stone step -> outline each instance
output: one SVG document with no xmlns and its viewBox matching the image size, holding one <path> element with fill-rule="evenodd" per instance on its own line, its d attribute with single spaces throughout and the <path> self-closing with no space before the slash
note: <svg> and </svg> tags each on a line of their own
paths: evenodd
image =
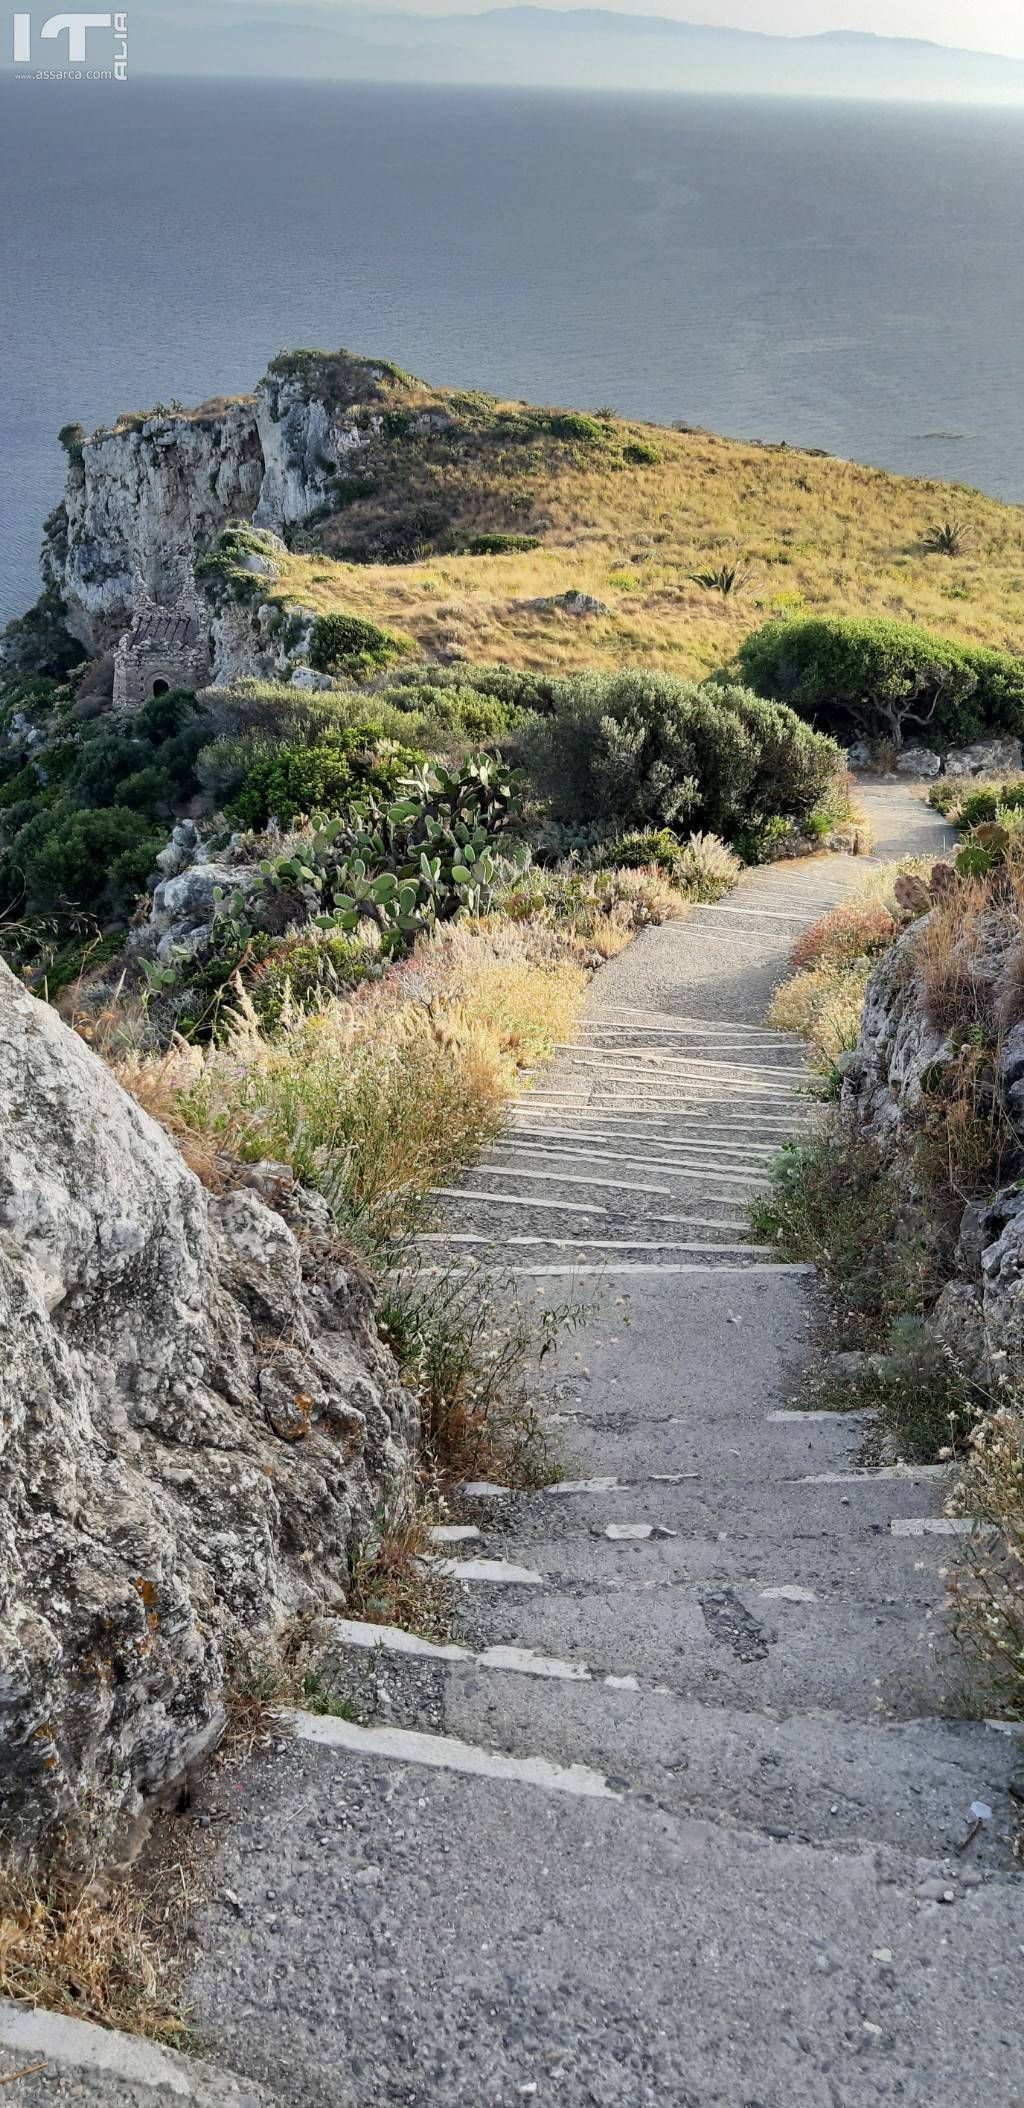
<svg viewBox="0 0 1024 2108">
<path fill-rule="evenodd" d="M 611 2108 L 734 2108 L 755 2102 L 781 2108 L 875 2108 L 887 2098 L 906 2108 L 992 2108 L 1024 2061 L 1019 1985 L 1019 1886 L 998 1876 L 973 1889 L 941 1864 L 888 1845 L 844 1851 L 672 1813 L 613 1783 L 599 1796 L 449 1769 L 443 1752 L 359 1738 L 347 1721 L 319 1721 L 316 1740 L 292 1739 L 239 1774 L 218 1869 L 233 1906 L 211 1904 L 201 1928 L 205 1956 L 193 1984 L 196 2028 L 221 2058 L 305 2108 L 367 2108 L 370 2102 L 423 2102 L 441 2108 L 546 2099 Z M 949 1907 L 932 1900 L 928 1882 L 960 1899 Z"/>
<path fill-rule="evenodd" d="M 435 1189 L 432 1197 L 437 1205 L 436 1225 L 456 1224 L 459 1230 L 483 1236 L 492 1249 L 499 1249 L 505 1228 L 550 1239 L 571 1236 L 576 1225 L 586 1234 L 624 1244 L 638 1237 L 645 1241 L 665 1235 L 675 1240 L 692 1217 L 735 1220 L 747 1201 L 762 1189 L 755 1182 L 707 1184 L 702 1174 L 677 1179 L 645 1208 L 642 1197 L 601 1186 L 557 1185 L 520 1189 L 518 1181 L 489 1186 L 484 1182 Z"/>
<path fill-rule="evenodd" d="M 807 1075 L 806 1048 L 797 1042 L 777 1044 L 695 1037 L 687 1041 L 634 1043 L 624 1047 L 606 1037 L 590 1035 L 571 1043 L 564 1043 L 555 1049 L 559 1065 L 621 1067 L 626 1056 L 638 1072 L 669 1076 L 677 1072 L 687 1074 L 696 1067 L 733 1071 L 742 1075 L 769 1076 L 781 1070 L 802 1077 Z"/>
<path fill-rule="evenodd" d="M 568 1562 L 563 1576 L 549 1575 L 545 1586 L 470 1584 L 472 1631 L 490 1645 L 515 1644 L 552 1657 L 564 1652 L 566 1631 L 573 1633 L 572 1653 L 616 1676 L 667 1687 L 679 1696 L 709 1704 L 788 1713 L 827 1711 L 848 1719 L 909 1718 L 961 1710 L 962 1692 L 928 1656 L 928 1616 L 937 1595 L 922 1576 L 918 1597 L 906 1592 L 906 1570 L 893 1576 L 892 1596 L 863 1599 L 843 1593 L 790 1600 L 781 1592 L 794 1585 L 811 1593 L 802 1564 L 800 1584 L 791 1583 L 792 1560 L 755 1586 L 671 1579 L 658 1555 L 677 1546 L 595 1546 L 593 1563 L 608 1570 L 607 1583 L 589 1586 L 579 1578 L 583 1560 Z M 510 1557 L 530 1558 L 520 1571 L 540 1570 L 537 1547 L 516 1547 Z M 644 1580 L 613 1578 L 627 1563 L 631 1575 L 641 1563 L 649 1568 Z M 458 1560 L 440 1565 L 457 1576 Z"/>
<path fill-rule="evenodd" d="M 294 2096 L 269 2091 L 201 2059 L 73 2017 L 0 2000 L 0 2088 L 10 2087 L 11 2108 L 49 2108 L 56 2099 L 72 2099 L 97 2108 L 169 2108 L 175 2100 L 193 2104 L 195 2108 L 279 2108 Z"/>
<path fill-rule="evenodd" d="M 798 1480 L 802 1474 L 853 1469 L 874 1417 L 868 1413 L 833 1414 L 811 1419 L 804 1415 L 780 1424 L 772 1423 L 757 1401 L 744 1401 L 739 1411 L 716 1417 L 717 1453 L 712 1465 L 707 1455 L 706 1432 L 693 1412 L 683 1409 L 659 1419 L 626 1412 L 616 1414 L 613 1403 L 606 1403 L 596 1419 L 573 1391 L 573 1402 L 559 1397 L 543 1413 L 558 1445 L 559 1464 L 570 1481 L 607 1474 L 625 1478 L 650 1474 L 696 1471 L 701 1477 L 768 1483 Z"/>
<path fill-rule="evenodd" d="M 776 1145 L 750 1139 L 739 1142 L 708 1136 L 693 1135 L 685 1142 L 673 1145 L 650 1138 L 641 1155 L 636 1154 L 638 1144 L 590 1143 L 547 1133 L 528 1136 L 511 1134 L 501 1137 L 483 1163 L 493 1167 L 499 1152 L 503 1162 L 509 1158 L 523 1166 L 556 1162 L 588 1164 L 611 1168 L 669 1170 L 699 1162 L 727 1170 L 758 1166 L 768 1171 L 779 1153 Z"/>
<path fill-rule="evenodd" d="M 625 1146 L 628 1142 L 640 1140 L 654 1148 L 681 1153 L 687 1142 L 704 1137 L 731 1144 L 762 1140 L 776 1153 L 789 1140 L 804 1137 L 815 1126 L 812 1117 L 766 1119 L 755 1113 L 733 1117 L 726 1108 L 718 1115 L 713 1108 L 656 1114 L 604 1112 L 590 1117 L 585 1110 L 560 1112 L 555 1107 L 548 1111 L 526 1099 L 515 1102 L 505 1132 L 511 1136 L 536 1136 Z"/>
<path fill-rule="evenodd" d="M 972 1839 L 969 1867 L 1013 1867 L 1016 1815 L 1008 1785 L 1019 1776 L 1023 1752 L 1019 1739 L 983 1722 L 931 1718 L 904 1723 L 847 1721 L 825 1713 L 784 1715 L 702 1703 L 625 1678 L 611 1684 L 584 1658 L 559 1659 L 515 1649 L 433 1649 L 425 1641 L 412 1653 L 405 1632 L 339 1622 L 325 1654 L 324 1678 L 332 1692 L 343 1693 L 361 1718 L 379 1718 L 398 1728 L 430 1728 L 486 1749 L 527 1750 L 559 1768 L 581 1763 L 631 1795 L 645 1794 L 676 1816 L 699 1816 L 840 1846 L 879 1841 L 936 1857 L 960 1851 L 979 1802 L 991 1811 Z"/>
</svg>

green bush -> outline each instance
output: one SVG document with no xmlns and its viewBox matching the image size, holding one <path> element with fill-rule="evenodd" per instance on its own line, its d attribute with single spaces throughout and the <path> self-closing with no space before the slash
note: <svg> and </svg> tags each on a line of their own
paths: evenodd
<svg viewBox="0 0 1024 2108">
<path fill-rule="evenodd" d="M 468 689 L 501 703 L 510 714 L 517 711 L 551 712 L 562 678 L 501 665 L 460 664 L 447 667 L 433 665 L 397 666 L 371 685 L 371 692 L 406 707 L 413 707 L 412 699 L 422 690 L 454 689 L 462 692 Z"/>
<path fill-rule="evenodd" d="M 287 937 L 259 963 L 250 978 L 250 994 L 261 1024 L 269 1030 L 278 1026 L 289 1002 L 299 1007 L 319 1007 L 331 999 L 356 987 L 375 969 L 375 955 L 355 936 L 306 928 Z"/>
<path fill-rule="evenodd" d="M 65 625 L 66 606 L 55 586 L 48 586 L 34 606 L 23 616 L 11 619 L 2 635 L 4 665 L 12 671 L 23 671 L 32 675 L 43 675 L 59 681 L 82 664 L 88 655 L 82 645 L 72 637 Z"/>
<path fill-rule="evenodd" d="M 385 667 L 412 648 L 410 643 L 368 620 L 352 615 L 333 613 L 318 616 L 313 626 L 309 650 L 309 662 L 314 669 L 328 674 L 347 673 L 364 673 Z"/>
<path fill-rule="evenodd" d="M 837 747 L 805 726 L 797 716 L 735 686 L 688 684 L 670 675 L 629 671 L 620 674 L 575 676 L 556 684 L 553 714 L 521 734 L 522 751 L 536 787 L 557 820 L 603 822 L 627 831 L 677 827 L 681 821 L 729 837 L 742 826 L 778 813 L 803 820 L 819 802 L 840 764 Z"/>
<path fill-rule="evenodd" d="M 311 744 L 273 746 L 254 761 L 229 809 L 229 817 L 240 825 L 260 829 L 273 819 L 286 826 L 300 813 L 342 814 L 369 793 L 387 798 L 394 794 L 400 781 L 424 758 L 420 753 L 383 738 L 372 726 L 340 729 Z"/>
<path fill-rule="evenodd" d="M 939 745 L 966 744 L 993 730 L 1019 735 L 1024 729 L 1024 659 L 938 637 L 909 623 L 875 619 L 810 618 L 772 621 L 743 641 L 735 661 L 741 678 L 761 695 L 789 705 L 828 733 L 901 741 L 905 730 L 915 729 Z"/>
<path fill-rule="evenodd" d="M 696 900 L 714 901 L 733 888 L 740 871 L 740 862 L 717 836 L 706 834 L 692 835 L 681 841 L 670 829 L 657 829 L 616 838 L 592 860 L 598 868 L 642 868 L 653 866 L 662 871 L 678 889 Z"/>
<path fill-rule="evenodd" d="M 622 452 L 624 461 L 632 465 L 658 465 L 663 457 L 656 445 L 644 439 L 635 439 L 624 444 Z"/>
<path fill-rule="evenodd" d="M 966 830 L 983 824 L 994 822 L 999 818 L 1001 810 L 1018 811 L 1024 810 L 1024 780 L 1019 780 L 1000 786 L 986 786 L 967 792 L 960 797 L 956 823 Z"/>
<path fill-rule="evenodd" d="M 509 718 L 508 710 L 497 698 L 480 692 L 469 686 L 435 686 L 426 683 L 409 693 L 410 699 L 415 698 L 418 719 L 434 733 L 483 741 L 494 739 L 506 730 Z"/>
<path fill-rule="evenodd" d="M 617 837 L 608 843 L 594 861 L 598 868 L 642 868 L 654 866 L 673 877 L 683 851 L 678 836 L 666 827 Z"/>
<path fill-rule="evenodd" d="M 540 538 L 529 534 L 509 532 L 487 532 L 475 536 L 466 544 L 466 553 L 473 555 L 490 555 L 506 553 L 525 553 L 540 547 Z"/>
<path fill-rule="evenodd" d="M 41 813 L 21 832 L 12 861 L 22 875 L 26 907 L 41 912 L 51 908 L 91 909 L 107 903 L 115 910 L 142 890 L 166 837 L 166 828 L 154 828 L 150 820 L 130 808 L 114 805 L 97 810 L 84 809 Z"/>
<path fill-rule="evenodd" d="M 556 438 L 591 443 L 603 440 L 606 436 L 601 421 L 587 414 L 573 411 L 563 411 L 550 414 L 547 427 Z"/>
</svg>

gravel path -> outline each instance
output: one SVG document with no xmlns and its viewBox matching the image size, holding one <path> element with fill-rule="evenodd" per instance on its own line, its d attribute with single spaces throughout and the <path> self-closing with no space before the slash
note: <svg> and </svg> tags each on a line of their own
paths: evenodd
<svg viewBox="0 0 1024 2108">
<path fill-rule="evenodd" d="M 589 1303 L 547 1383 L 568 1476 L 534 1496 L 464 1488 L 454 1539 L 437 1548 L 460 1584 L 461 1632 L 446 1651 L 367 1627 L 337 1628 L 337 1675 L 357 1718 L 298 1716 L 297 1733 L 240 1775 L 194 1986 L 201 2029 L 217 2060 L 278 2101 L 307 2108 L 514 2108 L 523 2101 L 584 2108 L 1024 2108 L 1024 2031 L 1019 1993 L 1024 1920 L 1008 1784 L 1021 1763 L 1015 1739 L 977 1720 L 936 1638 L 950 1538 L 942 1532 L 941 1473 L 858 1471 L 864 1419 L 795 1414 L 787 1404 L 810 1342 L 813 1280 L 748 1243 L 744 1213 L 779 1141 L 810 1121 L 800 1046 L 761 1024 L 796 930 L 860 882 L 862 865 L 827 857 L 752 873 L 723 906 L 647 934 L 595 980 L 578 1039 L 518 1102 L 502 1142 L 443 1205 L 438 1263 L 498 1252 L 528 1295 L 561 1299 L 572 1275 Z M 900 785 L 870 792 L 881 855 L 942 850 L 942 823 Z"/>
</svg>

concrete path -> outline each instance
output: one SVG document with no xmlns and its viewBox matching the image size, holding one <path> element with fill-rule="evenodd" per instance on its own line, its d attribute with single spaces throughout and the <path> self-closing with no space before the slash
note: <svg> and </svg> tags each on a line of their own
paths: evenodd
<svg viewBox="0 0 1024 2108">
<path fill-rule="evenodd" d="M 377 1628 L 337 1628 L 337 1678 L 358 1700 L 358 1719 L 296 1717 L 296 1736 L 244 1775 L 225 1842 L 195 1986 L 201 2029 L 220 2062 L 301 2108 L 513 2108 L 522 2101 L 599 2108 L 1009 2108 L 1024 2105 L 1024 1894 L 1011 1854 L 1016 1740 L 969 1717 L 971 1701 L 934 1649 L 950 1548 L 936 1473 L 859 1471 L 862 1420 L 795 1415 L 786 1405 L 808 1346 L 814 1283 L 745 1240 L 745 1202 L 763 1183 L 776 1144 L 811 1121 L 799 1044 L 763 1028 L 764 1007 L 798 928 L 857 885 L 864 867 L 828 858 L 752 873 L 723 906 L 647 934 L 595 980 L 578 1041 L 522 1096 L 500 1144 L 444 1204 L 443 1261 L 499 1249 L 530 1294 L 561 1299 L 571 1272 L 592 1301 L 585 1327 L 567 1341 L 549 1386 L 569 1476 L 531 1497 L 465 1488 L 455 1535 L 435 1548 L 461 1585 L 462 1628 L 442 1651 Z M 944 846 L 942 825 L 900 786 L 871 793 L 882 855 Z"/>
</svg>

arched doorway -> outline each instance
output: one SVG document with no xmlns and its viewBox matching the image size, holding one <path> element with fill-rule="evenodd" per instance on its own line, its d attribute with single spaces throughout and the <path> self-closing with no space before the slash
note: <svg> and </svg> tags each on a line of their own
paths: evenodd
<svg viewBox="0 0 1024 2108">
<path fill-rule="evenodd" d="M 170 684 L 165 678 L 158 678 L 153 682 L 152 689 L 152 696 L 155 698 L 166 694 L 170 692 Z"/>
</svg>

